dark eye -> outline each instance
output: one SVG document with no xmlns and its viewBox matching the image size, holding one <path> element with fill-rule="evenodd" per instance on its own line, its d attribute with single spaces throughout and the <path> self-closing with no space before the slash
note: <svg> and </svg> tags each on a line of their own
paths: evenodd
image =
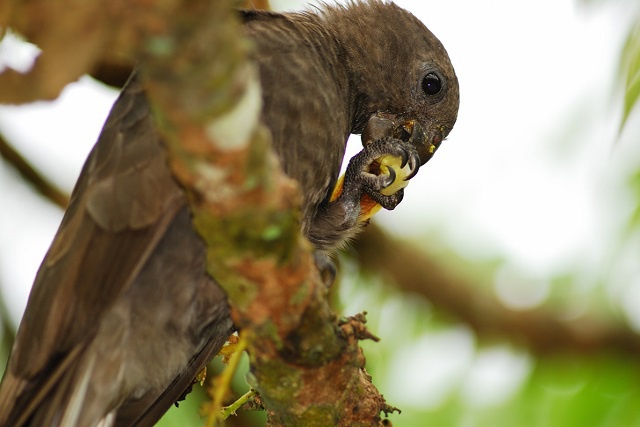
<svg viewBox="0 0 640 427">
<path fill-rule="evenodd" d="M 423 79 L 422 84 L 422 88 L 425 94 L 430 95 L 434 95 L 440 92 L 442 86 L 441 81 L 437 74 L 433 73 L 428 73 Z"/>
</svg>

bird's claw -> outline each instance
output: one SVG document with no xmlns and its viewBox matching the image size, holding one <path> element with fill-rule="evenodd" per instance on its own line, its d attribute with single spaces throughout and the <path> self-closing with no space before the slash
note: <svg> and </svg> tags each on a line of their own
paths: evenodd
<svg viewBox="0 0 640 427">
<path fill-rule="evenodd" d="M 386 179 L 382 180 L 383 186 L 374 189 L 381 190 L 390 186 L 398 180 L 407 181 L 414 177 L 417 173 L 421 165 L 419 154 L 412 145 L 403 141 L 393 138 L 385 138 L 374 142 L 365 147 L 364 151 L 371 151 L 373 159 L 368 165 L 367 172 L 375 174 L 380 177 L 386 176 Z"/>
<path fill-rule="evenodd" d="M 408 181 L 416 175 L 421 165 L 421 161 L 418 153 L 414 150 L 412 150 L 409 156 L 408 162 L 409 166 L 409 172 L 404 178 L 405 181 Z"/>
<path fill-rule="evenodd" d="M 386 174 L 384 173 L 379 175 L 375 175 L 374 181 L 377 185 L 371 186 L 376 190 L 381 190 L 388 187 L 396 181 L 397 175 L 396 171 L 393 167 L 389 166 Z"/>
<path fill-rule="evenodd" d="M 407 151 L 403 150 L 400 155 L 401 161 L 401 163 L 400 167 L 402 168 L 406 165 L 409 160 L 409 154 Z"/>
<path fill-rule="evenodd" d="M 386 209 L 392 210 L 402 200 L 403 194 L 402 189 L 408 180 L 415 176 L 421 164 L 418 153 L 412 145 L 392 137 L 385 137 L 378 140 L 368 143 L 361 152 L 352 158 L 349 164 L 345 178 L 345 186 L 350 187 L 358 187 L 372 199 Z"/>
</svg>

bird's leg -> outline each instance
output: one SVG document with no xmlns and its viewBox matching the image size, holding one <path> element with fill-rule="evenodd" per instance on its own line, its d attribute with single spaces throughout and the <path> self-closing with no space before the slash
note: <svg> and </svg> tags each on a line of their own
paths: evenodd
<svg viewBox="0 0 640 427">
<path fill-rule="evenodd" d="M 391 211 L 401 202 L 407 181 L 416 174 L 421 164 L 417 151 L 411 144 L 392 137 L 384 137 L 365 146 L 362 151 L 351 159 L 344 176 L 340 178 L 329 200 L 319 207 L 316 215 L 307 230 L 307 235 L 313 244 L 320 250 L 334 249 L 355 235 L 361 228 L 358 224 L 364 225 L 368 220 L 381 206 Z M 322 274 L 322 265 L 318 264 Z"/>
</svg>

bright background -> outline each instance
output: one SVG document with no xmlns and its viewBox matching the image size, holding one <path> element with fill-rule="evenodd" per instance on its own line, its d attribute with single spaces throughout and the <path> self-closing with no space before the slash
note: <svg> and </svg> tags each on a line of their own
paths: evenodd
<svg viewBox="0 0 640 427">
<path fill-rule="evenodd" d="M 541 305 L 558 291 L 568 296 L 558 315 L 575 316 L 594 310 L 640 330 L 640 255 L 637 231 L 629 221 L 639 199 L 629 181 L 640 168 L 640 117 L 635 110 L 620 133 L 623 88 L 619 62 L 625 40 L 640 15 L 640 3 L 633 1 L 538 0 L 534 1 L 402 1 L 397 2 L 417 15 L 445 44 L 457 73 L 462 93 L 458 123 L 433 160 L 411 181 L 401 205 L 393 212 L 381 212 L 374 220 L 396 235 L 421 243 L 428 252 L 451 252 L 468 266 L 467 274 L 490 268 L 492 280 L 479 285 L 479 292 L 494 292 L 504 305 L 517 311 Z M 622 378 L 640 378 L 634 362 L 606 354 L 541 359 L 507 341 L 486 343 L 465 326 L 439 314 L 429 302 L 388 289 L 382 280 L 363 279 L 345 260 L 347 273 L 339 291 L 346 315 L 368 310 L 371 328 L 383 341 L 365 348 L 374 381 L 390 403 L 404 410 L 391 418 L 395 425 L 507 426 L 640 425 L 640 410 L 632 411 L 629 402 L 638 397 L 638 387 Z M 68 87 L 58 100 L 17 107 L 0 106 L 0 130 L 39 170 L 64 189 L 70 190 L 117 94 L 86 77 Z M 62 212 L 32 192 L 8 165 L 0 163 L 0 292 L 16 326 L 20 318 L 35 274 L 60 221 Z M 0 64 L 28 64 L 30 49 L 11 47 L 9 39 L 0 45 Z M 612 385 L 589 388 L 593 378 L 614 378 Z M 274 8 L 299 8 L 298 3 L 271 1 Z M 351 155 L 360 150 L 358 137 L 350 145 Z"/>
</svg>

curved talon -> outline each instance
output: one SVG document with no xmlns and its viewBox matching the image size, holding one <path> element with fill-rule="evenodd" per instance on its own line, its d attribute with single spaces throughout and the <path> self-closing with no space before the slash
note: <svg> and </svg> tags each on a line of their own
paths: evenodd
<svg viewBox="0 0 640 427">
<path fill-rule="evenodd" d="M 385 187 L 392 184 L 396 180 L 397 174 L 394 168 L 390 166 L 387 166 L 389 178 L 388 177 L 389 184 L 385 185 Z"/>
<path fill-rule="evenodd" d="M 413 169 L 407 176 L 403 178 L 404 181 L 408 181 L 414 177 L 417 174 L 418 170 L 419 169 Z"/>
<path fill-rule="evenodd" d="M 409 155 L 407 151 L 406 150 L 402 150 L 401 155 L 401 159 L 402 159 L 400 167 L 402 168 L 406 165 L 409 160 Z"/>
<path fill-rule="evenodd" d="M 421 163 L 419 155 L 416 153 L 411 153 L 413 154 L 410 158 L 409 163 L 410 173 L 403 180 L 407 181 L 414 177 L 417 173 L 420 167 Z"/>
</svg>

